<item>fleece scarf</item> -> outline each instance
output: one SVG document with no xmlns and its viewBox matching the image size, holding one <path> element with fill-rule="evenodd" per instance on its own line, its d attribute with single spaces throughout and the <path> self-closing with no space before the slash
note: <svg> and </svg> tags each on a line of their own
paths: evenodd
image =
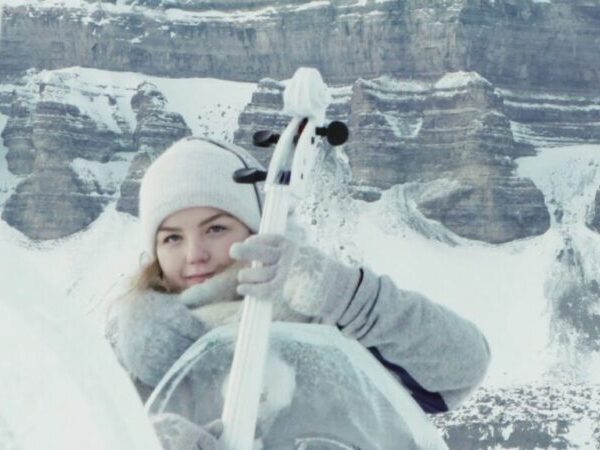
<svg viewBox="0 0 600 450">
<path fill-rule="evenodd" d="M 122 364 L 134 378 L 151 387 L 156 386 L 162 377 L 173 364 L 195 341 L 214 328 L 240 320 L 243 305 L 242 298 L 236 291 L 238 271 L 246 264 L 236 263 L 220 274 L 200 284 L 195 285 L 178 294 L 163 293 L 151 290 L 134 293 L 123 298 L 116 304 L 107 328 L 110 340 Z M 306 322 L 308 318 L 293 311 L 282 302 L 278 302 L 274 305 L 273 320 L 283 321 Z"/>
</svg>

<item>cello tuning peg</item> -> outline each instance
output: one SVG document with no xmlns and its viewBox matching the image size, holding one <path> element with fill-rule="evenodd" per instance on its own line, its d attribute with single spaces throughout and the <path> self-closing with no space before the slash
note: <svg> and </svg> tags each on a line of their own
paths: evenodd
<svg viewBox="0 0 600 450">
<path fill-rule="evenodd" d="M 333 146 L 337 146 L 342 144 L 346 142 L 349 136 L 349 131 L 347 126 L 343 122 L 339 121 L 333 121 L 326 127 L 316 127 L 316 133 L 317 135 L 326 137 L 329 144 Z"/>
<path fill-rule="evenodd" d="M 268 147 L 278 142 L 280 135 L 272 132 L 268 130 L 262 130 L 254 133 L 252 140 L 254 146 L 261 147 Z"/>
<path fill-rule="evenodd" d="M 267 176 L 267 172 L 256 168 L 243 168 L 235 171 L 233 175 L 233 179 L 236 183 L 245 184 L 249 184 L 264 181 Z"/>
</svg>

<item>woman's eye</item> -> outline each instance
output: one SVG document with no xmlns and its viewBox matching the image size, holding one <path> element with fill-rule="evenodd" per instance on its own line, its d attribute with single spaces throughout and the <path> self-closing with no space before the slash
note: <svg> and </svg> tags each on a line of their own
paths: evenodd
<svg viewBox="0 0 600 450">
<path fill-rule="evenodd" d="M 175 242 L 182 238 L 178 235 L 174 234 L 170 234 L 170 235 L 165 236 L 162 241 L 164 244 Z"/>
<path fill-rule="evenodd" d="M 214 224 L 210 226 L 209 226 L 207 230 L 207 233 L 215 234 L 217 233 L 221 233 L 227 230 L 228 229 L 226 226 L 218 224 Z"/>
</svg>

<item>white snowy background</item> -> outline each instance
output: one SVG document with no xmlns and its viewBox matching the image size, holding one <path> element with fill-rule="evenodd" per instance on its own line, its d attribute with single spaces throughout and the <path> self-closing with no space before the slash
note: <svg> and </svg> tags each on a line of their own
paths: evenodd
<svg viewBox="0 0 600 450">
<path fill-rule="evenodd" d="M 401 288 L 415 290 L 459 312 L 479 325 L 489 340 L 493 357 L 484 389 L 508 389 L 515 386 L 578 383 L 593 385 L 600 383 L 600 363 L 595 353 L 582 354 L 557 341 L 552 331 L 549 289 L 561 280 L 551 279 L 553 263 L 567 236 L 584 256 L 586 271 L 598 273 L 600 261 L 600 238 L 583 224 L 600 182 L 600 146 L 544 147 L 542 142 L 536 156 L 518 159 L 518 176 L 530 177 L 543 192 L 554 222 L 544 235 L 502 245 L 492 245 L 463 239 L 422 216 L 410 199 L 411 185 L 397 186 L 383 193 L 381 200 L 369 204 L 343 196 L 329 197 L 322 190 L 340 182 L 335 172 L 319 178 L 320 183 L 297 214 L 308 233 L 309 241 L 346 261 L 363 262 L 382 274 L 389 274 Z M 51 449 L 82 448 L 112 449 L 157 448 L 139 402 L 103 339 L 103 323 L 108 304 L 125 289 L 129 277 L 140 265 L 137 219 L 114 210 L 117 197 L 88 229 L 65 239 L 41 243 L 32 242 L 0 220 L 0 449 Z M 81 92 L 99 89 L 116 97 L 121 111 L 131 110 L 128 101 L 140 81 L 152 81 L 165 96 L 172 110 L 180 112 L 195 134 L 209 134 L 231 141 L 238 117 L 256 85 L 209 79 L 165 79 L 134 74 L 74 68 L 37 73 L 31 80 L 62 78 L 70 88 L 68 101 L 108 127 L 115 127 L 108 104 L 94 103 Z M 82 160 L 73 165 L 78 172 L 118 191 L 132 154 L 123 154 L 122 160 L 104 164 Z M 6 169 L 6 149 L 0 142 L 0 207 L 21 180 Z M 571 434 L 581 448 L 594 448 L 591 443 L 594 422 L 584 413 Z M 553 212 L 559 207 L 565 212 L 559 224 Z M 132 111 L 126 116 L 133 131 L 136 122 Z M 8 118 L 0 114 L 0 130 Z M 343 163 L 343 149 L 339 150 L 338 163 Z M 56 91 L 57 99 L 66 93 Z M 320 209 L 311 207 L 318 200 Z"/>
</svg>

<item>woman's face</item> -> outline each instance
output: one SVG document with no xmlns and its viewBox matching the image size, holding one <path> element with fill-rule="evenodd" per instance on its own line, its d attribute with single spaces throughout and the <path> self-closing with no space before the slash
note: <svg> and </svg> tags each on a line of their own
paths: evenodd
<svg viewBox="0 0 600 450">
<path fill-rule="evenodd" d="M 218 209 L 210 207 L 195 207 L 175 212 L 166 218 L 159 227 L 156 237 L 156 252 L 159 264 L 163 272 L 167 286 L 176 291 L 182 291 L 195 284 L 201 283 L 226 269 L 233 264 L 234 260 L 229 257 L 229 250 L 232 244 L 246 239 L 252 233 L 245 225 L 234 217 Z"/>
</svg>

